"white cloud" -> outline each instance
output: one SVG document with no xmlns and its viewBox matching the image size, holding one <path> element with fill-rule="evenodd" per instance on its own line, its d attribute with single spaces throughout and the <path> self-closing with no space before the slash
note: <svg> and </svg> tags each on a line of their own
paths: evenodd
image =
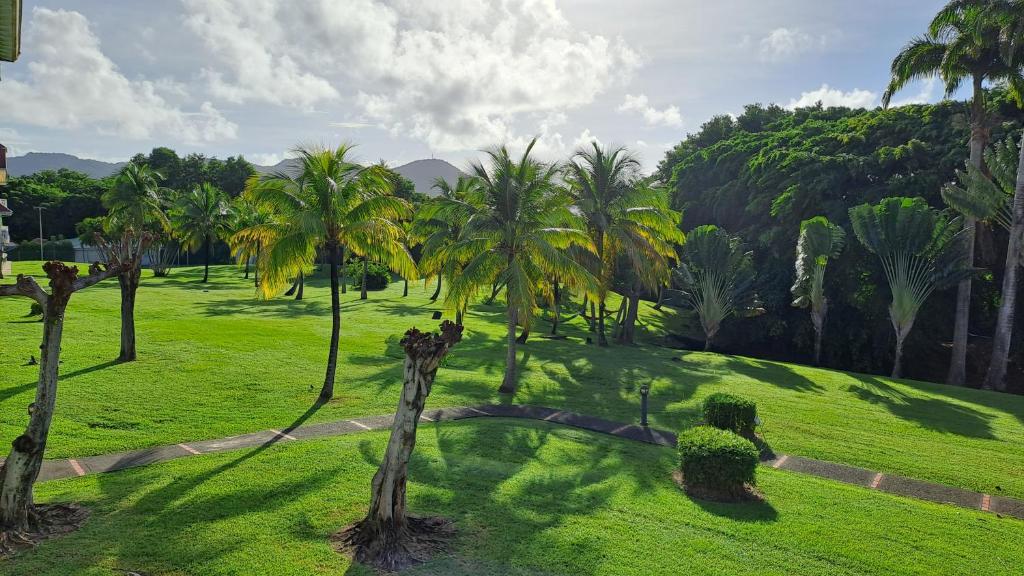
<svg viewBox="0 0 1024 576">
<path fill-rule="evenodd" d="M 307 110 L 334 101 L 349 103 L 369 121 L 381 123 L 394 134 L 411 136 L 440 151 L 469 149 L 522 137 L 517 128 L 519 119 L 561 112 L 588 104 L 611 86 L 625 80 L 640 65 L 639 56 L 622 41 L 588 33 L 568 23 L 553 0 L 512 2 L 391 0 L 309 0 L 304 2 L 233 0 L 185 0 L 186 23 L 211 50 L 210 66 L 203 73 L 215 95 L 235 101 L 260 101 Z"/>
<path fill-rule="evenodd" d="M 872 108 L 876 106 L 879 100 L 878 94 L 869 90 L 856 89 L 846 92 L 831 87 L 827 84 L 823 84 L 819 89 L 802 93 L 799 98 L 791 99 L 786 108 L 792 109 L 813 106 L 820 102 L 826 107 L 841 106 L 852 108 Z"/>
<path fill-rule="evenodd" d="M 99 40 L 90 28 L 89 21 L 79 12 L 34 8 L 27 33 L 33 49 L 25 80 L 5 79 L 2 87 L 6 120 L 51 128 L 70 128 L 93 127 L 100 132 L 135 139 L 173 136 L 189 143 L 235 138 L 237 127 L 208 102 L 201 103 L 197 111 L 186 112 L 167 100 L 182 96 L 179 87 L 169 81 L 130 80 L 121 73 L 113 62 L 102 52 Z"/>
<path fill-rule="evenodd" d="M 784 60 L 815 49 L 824 49 L 828 41 L 826 35 L 813 35 L 798 29 L 781 27 L 771 31 L 768 35 L 762 38 L 759 43 L 761 60 L 773 62 Z"/>
<path fill-rule="evenodd" d="M 618 108 L 618 112 L 637 112 L 643 117 L 647 125 L 651 126 L 662 125 L 672 127 L 681 127 L 683 123 L 681 115 L 678 107 L 673 105 L 661 110 L 659 110 L 649 104 L 648 98 L 644 93 L 636 96 L 627 94 L 623 103 Z"/>
</svg>

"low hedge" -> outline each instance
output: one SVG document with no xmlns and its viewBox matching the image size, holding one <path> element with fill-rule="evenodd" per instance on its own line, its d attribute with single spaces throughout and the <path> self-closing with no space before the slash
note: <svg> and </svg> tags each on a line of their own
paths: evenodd
<svg viewBox="0 0 1024 576">
<path fill-rule="evenodd" d="M 753 443 L 733 432 L 708 426 L 698 426 L 685 431 L 679 435 L 677 448 L 680 456 L 681 470 L 686 489 L 696 489 L 698 494 L 731 498 L 741 498 L 747 494 L 745 484 L 755 485 L 755 473 L 759 458 L 759 452 Z"/>
<path fill-rule="evenodd" d="M 708 425 L 719 429 L 731 431 L 744 436 L 751 437 L 754 432 L 754 428 L 757 422 L 757 413 L 756 404 L 750 400 L 726 393 L 715 393 L 706 398 L 703 405 L 703 412 L 705 421 Z"/>
</svg>

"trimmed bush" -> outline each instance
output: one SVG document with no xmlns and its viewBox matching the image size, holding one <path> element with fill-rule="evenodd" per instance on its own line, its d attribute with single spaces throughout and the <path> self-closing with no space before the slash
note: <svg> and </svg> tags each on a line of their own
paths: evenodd
<svg viewBox="0 0 1024 576">
<path fill-rule="evenodd" d="M 391 280 L 391 272 L 384 266 L 375 262 L 369 262 L 367 269 L 367 290 L 381 290 L 386 288 L 389 284 Z M 361 288 L 363 272 L 363 265 L 362 261 L 355 261 L 348 264 L 347 273 L 353 288 Z"/>
<path fill-rule="evenodd" d="M 759 452 L 753 443 L 733 432 L 706 426 L 698 426 L 685 431 L 679 435 L 678 444 L 683 480 L 688 491 L 692 491 L 695 495 L 716 499 L 740 499 L 747 496 L 746 484 L 754 485 L 755 481 L 755 472 L 759 457 Z"/>
<path fill-rule="evenodd" d="M 747 437 L 753 436 L 757 415 L 756 404 L 750 400 L 726 393 L 715 393 L 706 398 L 703 405 L 703 412 L 706 423 L 713 427 L 724 430 L 728 430 Z"/>
</svg>

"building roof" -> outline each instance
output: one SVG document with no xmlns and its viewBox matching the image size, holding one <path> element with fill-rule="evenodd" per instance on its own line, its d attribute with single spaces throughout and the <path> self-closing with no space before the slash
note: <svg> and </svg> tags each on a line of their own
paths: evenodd
<svg viewBox="0 0 1024 576">
<path fill-rule="evenodd" d="M 10 216 L 14 213 L 8 208 L 7 199 L 0 198 L 0 216 Z"/>
<path fill-rule="evenodd" d="M 0 0 L 0 61 L 16 62 L 21 50 L 22 0 Z"/>
</svg>

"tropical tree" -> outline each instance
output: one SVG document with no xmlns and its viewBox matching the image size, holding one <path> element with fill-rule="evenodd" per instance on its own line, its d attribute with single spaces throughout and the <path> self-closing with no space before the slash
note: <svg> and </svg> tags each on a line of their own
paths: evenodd
<svg viewBox="0 0 1024 576">
<path fill-rule="evenodd" d="M 0 297 L 20 296 L 30 298 L 43 309 L 43 331 L 40 349 L 39 373 L 34 401 L 29 408 L 29 422 L 25 432 L 13 441 L 11 451 L 0 469 L 0 553 L 9 554 L 22 545 L 31 545 L 55 529 L 82 522 L 85 516 L 83 510 L 61 505 L 36 506 L 33 497 L 33 486 L 40 472 L 56 401 L 62 335 L 66 309 L 73 294 L 92 285 L 137 266 L 134 262 L 119 263 L 113 262 L 104 267 L 97 264 L 90 267 L 88 276 L 78 277 L 78 267 L 68 266 L 61 262 L 47 262 L 42 266 L 49 280 L 50 292 L 46 292 L 31 276 L 19 275 L 14 285 L 0 285 Z"/>
<path fill-rule="evenodd" d="M 614 278 L 619 257 L 625 256 L 635 281 L 629 285 L 625 325 L 620 338 L 622 342 L 631 342 L 642 288 L 655 290 L 669 278 L 670 261 L 676 257 L 675 245 L 683 243 L 684 237 L 678 226 L 681 215 L 668 207 L 668 194 L 666 190 L 646 185 L 641 181 L 639 161 L 623 147 L 606 149 L 594 141 L 590 147 L 578 150 L 565 168 L 574 205 L 583 218 L 598 256 L 598 303 L 597 336 L 599 345 L 608 346 L 605 330 L 606 302 Z"/>
<path fill-rule="evenodd" d="M 258 238 L 246 232 L 255 227 L 271 225 L 274 220 L 271 212 L 255 204 L 245 196 L 239 196 L 232 204 L 232 218 L 230 223 L 231 233 L 228 239 L 229 245 L 239 264 L 244 266 L 244 278 L 249 279 L 250 262 L 258 261 L 262 246 Z M 254 272 L 254 284 L 258 287 L 260 283 L 258 266 Z"/>
<path fill-rule="evenodd" d="M 276 223 L 253 226 L 248 234 L 255 241 L 261 242 L 262 250 L 257 266 L 262 276 L 260 288 L 264 296 L 270 297 L 279 292 L 303 270 L 313 265 L 318 248 L 325 253 L 330 268 L 332 327 L 326 374 L 320 396 L 321 402 L 333 398 L 340 334 L 340 294 L 339 269 L 346 247 L 356 245 L 363 247 L 367 255 L 405 277 L 416 278 L 417 270 L 411 255 L 402 242 L 402 233 L 398 222 L 411 216 L 409 202 L 392 195 L 391 182 L 380 166 L 363 167 L 350 160 L 352 145 L 342 144 L 336 148 L 314 147 L 295 149 L 299 167 L 294 172 L 278 171 L 251 177 L 244 193 L 253 203 L 276 214 Z"/>
<path fill-rule="evenodd" d="M 990 136 L 990 123 L 986 111 L 985 82 L 1001 82 L 1009 86 L 1012 95 L 1021 103 L 1024 78 L 1019 67 L 1009 64 L 1001 32 L 1003 26 L 989 6 L 992 2 L 952 0 L 933 19 L 926 34 L 909 42 L 892 61 L 890 82 L 882 98 L 883 105 L 887 107 L 896 93 L 912 81 L 937 76 L 944 82 L 946 97 L 952 96 L 964 82 L 971 82 L 969 164 L 980 170 L 982 166 L 982 154 Z M 966 376 L 966 361 L 971 293 L 971 279 L 967 276 L 958 287 L 953 347 L 947 383 L 963 386 Z M 972 267 L 976 221 L 973 216 L 965 216 L 963 223 L 966 232 L 963 244 L 967 253 L 967 264 Z"/>
<path fill-rule="evenodd" d="M 443 197 L 438 199 L 441 211 L 460 212 L 465 221 L 458 239 L 448 250 L 448 255 L 456 262 L 467 262 L 452 280 L 446 298 L 447 305 L 454 310 L 462 309 L 478 290 L 500 284 L 505 286 L 507 313 L 507 353 L 505 374 L 499 392 L 514 393 L 516 388 L 516 328 L 519 323 L 528 329 L 537 306 L 537 287 L 546 276 L 553 276 L 593 289 L 595 282 L 590 273 L 565 252 L 573 245 L 593 247 L 578 218 L 570 211 L 566 195 L 559 192 L 555 179 L 559 170 L 557 165 L 541 162 L 530 155 L 537 140 L 533 140 L 518 160 L 512 158 L 505 146 L 485 151 L 487 164 L 475 163 L 471 170 L 479 188 L 479 205 Z"/>
<path fill-rule="evenodd" d="M 820 364 L 821 348 L 823 329 L 829 303 L 824 290 L 824 275 L 829 260 L 837 258 L 842 250 L 845 240 L 845 232 L 841 227 L 828 221 L 825 217 L 819 216 L 802 221 L 800 228 L 800 234 L 797 245 L 796 268 L 796 280 L 791 290 L 794 297 L 793 306 L 801 308 L 810 308 L 811 317 L 815 332 L 814 353 L 814 364 Z"/>
<path fill-rule="evenodd" d="M 902 376 L 902 356 L 904 341 L 912 328 L 918 311 L 933 291 L 956 283 L 971 274 L 964 245 L 968 234 L 963 228 L 959 219 L 950 219 L 928 206 L 923 198 L 885 198 L 877 205 L 865 204 L 851 208 L 849 212 L 854 232 L 861 243 L 879 258 L 892 294 L 892 301 L 889 308 L 890 318 L 897 337 L 892 377 L 897 378 Z"/>
<path fill-rule="evenodd" d="M 682 250 L 681 261 L 675 272 L 675 279 L 683 289 L 684 295 L 696 312 L 705 335 L 705 351 L 710 351 L 715 337 L 724 321 L 733 315 L 750 316 L 762 313 L 754 288 L 755 273 L 752 262 L 752 255 L 738 237 L 732 237 L 723 229 L 713 225 L 704 225 L 696 228 L 688 233 Z"/>
<path fill-rule="evenodd" d="M 204 250 L 204 274 L 202 282 L 208 282 L 211 253 L 214 242 L 227 236 L 231 231 L 231 208 L 224 193 L 209 183 L 202 183 L 180 197 L 177 202 L 172 217 L 173 226 L 184 248 L 190 251 L 197 251 L 201 246 Z"/>
<path fill-rule="evenodd" d="M 169 227 L 168 219 L 164 211 L 168 192 L 158 184 L 163 176 L 146 165 L 129 162 L 118 174 L 112 185 L 102 196 L 102 202 L 108 210 L 108 216 L 103 223 L 104 231 L 93 239 L 103 250 L 108 261 L 132 262 L 133 266 L 122 271 L 118 277 L 121 294 L 121 328 L 119 362 L 135 361 L 137 354 L 134 315 L 136 296 L 141 278 L 142 252 L 148 248 L 154 238 L 162 238 Z"/>
</svg>

